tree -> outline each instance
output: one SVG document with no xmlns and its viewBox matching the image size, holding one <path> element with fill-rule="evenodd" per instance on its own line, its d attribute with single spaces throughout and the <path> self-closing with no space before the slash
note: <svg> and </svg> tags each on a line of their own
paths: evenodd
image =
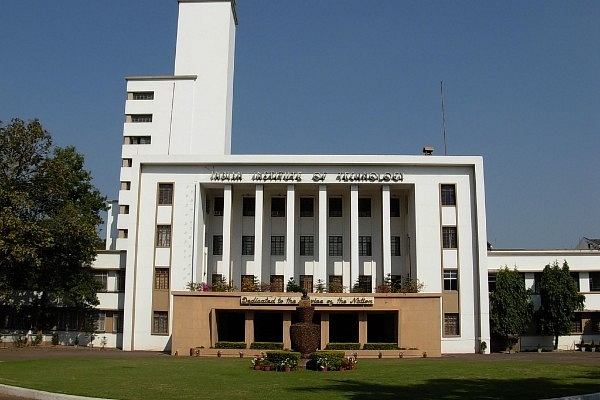
<svg viewBox="0 0 600 400">
<path fill-rule="evenodd" d="M 95 229 L 102 221 L 99 213 L 105 209 L 105 199 L 92 184 L 91 174 L 84 169 L 84 158 L 73 147 L 53 148 L 51 136 L 37 120 L 26 122 L 14 118 L 9 125 L 0 124 L 0 237 L 0 302 L 17 310 L 27 307 L 32 317 L 32 324 L 39 328 L 46 328 L 46 315 L 50 306 L 58 304 L 85 311 L 98 304 L 96 293 L 100 288 L 99 283 L 93 277 L 90 265 L 95 257 L 100 241 Z"/>
<path fill-rule="evenodd" d="M 504 338 L 507 344 L 510 348 L 511 339 L 527 331 L 530 322 L 533 316 L 533 304 L 531 301 L 530 290 L 526 289 L 523 277 L 516 269 L 511 269 L 504 267 L 497 272 L 496 279 L 496 286 L 494 290 L 490 292 L 490 325 L 492 335 Z"/>
<path fill-rule="evenodd" d="M 582 310 L 584 306 L 585 296 L 579 294 L 577 286 L 570 273 L 568 264 L 565 259 L 561 268 L 556 261 L 551 265 L 546 265 L 541 276 L 539 293 L 540 293 L 541 306 L 538 312 L 540 324 L 543 333 L 552 334 L 554 337 L 554 350 L 558 348 L 558 337 L 569 333 L 572 327 L 572 320 L 574 312 Z"/>
</svg>

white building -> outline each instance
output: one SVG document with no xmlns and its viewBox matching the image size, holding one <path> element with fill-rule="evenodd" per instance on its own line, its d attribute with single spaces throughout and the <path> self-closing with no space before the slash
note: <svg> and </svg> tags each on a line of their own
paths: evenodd
<svg viewBox="0 0 600 400">
<path fill-rule="evenodd" d="M 385 279 L 417 279 L 424 284 L 422 298 L 431 298 L 435 312 L 415 312 L 413 303 L 390 310 L 391 295 L 369 297 L 372 307 L 321 309 L 322 345 L 335 338 L 353 342 L 389 341 L 408 346 L 424 337 L 420 345 L 432 354 L 476 352 L 481 341 L 489 341 L 488 268 L 524 263 L 528 280 L 546 264 L 525 263 L 518 253 L 491 252 L 488 257 L 483 166 L 482 157 L 414 155 L 380 156 L 298 156 L 230 155 L 234 52 L 236 23 L 235 0 L 180 0 L 174 76 L 128 77 L 118 205 L 113 203 L 107 231 L 107 252 L 100 254 L 95 267 L 109 269 L 108 280 L 125 271 L 124 295 L 100 298 L 108 325 L 119 327 L 108 343 L 129 350 L 173 350 L 174 332 L 186 329 L 175 317 L 174 300 L 192 282 L 211 283 L 222 280 L 240 287 L 245 282 L 269 283 L 272 293 L 282 293 L 290 278 L 311 292 L 320 284 L 348 292 L 355 286 L 365 292 L 375 292 Z M 273 340 L 287 342 L 286 330 L 291 320 L 291 308 L 244 305 L 239 292 L 237 305 L 201 296 L 196 301 L 209 303 L 210 317 L 199 317 L 197 344 L 213 344 L 217 337 L 241 337 L 248 342 L 263 334 L 261 324 L 281 325 Z M 594 267 L 595 253 L 586 252 L 588 258 L 581 266 L 580 280 Z M 241 325 L 241 334 L 220 321 Z M 348 324 L 350 333 L 341 334 L 339 325 Z M 191 332 L 181 343 L 196 341 Z M 412 323 L 421 331 L 408 330 Z"/>
</svg>

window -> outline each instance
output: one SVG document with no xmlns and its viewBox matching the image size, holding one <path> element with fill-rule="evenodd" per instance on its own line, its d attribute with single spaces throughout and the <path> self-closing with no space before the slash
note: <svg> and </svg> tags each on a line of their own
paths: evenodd
<svg viewBox="0 0 600 400">
<path fill-rule="evenodd" d="M 156 246 L 159 247 L 170 247 L 171 245 L 171 226 L 169 225 L 158 225 L 157 228 L 157 235 Z"/>
<path fill-rule="evenodd" d="M 359 256 L 372 256 L 372 240 L 371 236 L 359 236 Z"/>
<path fill-rule="evenodd" d="M 112 332 L 114 333 L 118 333 L 123 332 L 123 314 L 119 312 L 114 312 L 113 315 L 113 319 Z"/>
<path fill-rule="evenodd" d="M 283 292 L 284 290 L 284 276 L 282 275 L 271 275 L 270 277 L 271 291 L 274 292 Z"/>
<path fill-rule="evenodd" d="M 129 205 L 120 205 L 119 208 L 119 214 L 129 214 Z"/>
<path fill-rule="evenodd" d="M 343 256 L 343 240 L 342 236 L 329 236 L 329 256 L 337 257 L 339 256 Z"/>
<path fill-rule="evenodd" d="M 119 229 L 117 233 L 117 237 L 120 239 L 124 239 L 128 238 L 128 230 L 126 229 Z"/>
<path fill-rule="evenodd" d="M 306 290 L 308 294 L 309 293 L 312 293 L 313 289 L 313 276 L 311 275 L 300 275 L 300 286 L 301 288 Z"/>
<path fill-rule="evenodd" d="M 342 217 L 342 198 L 336 197 L 333 197 L 329 198 L 329 217 Z"/>
<path fill-rule="evenodd" d="M 129 145 L 134 145 L 151 144 L 151 136 L 126 136 L 125 139 L 124 144 Z"/>
<path fill-rule="evenodd" d="M 173 184 L 171 183 L 159 183 L 158 186 L 158 204 L 161 205 L 172 205 L 173 203 Z"/>
<path fill-rule="evenodd" d="M 300 217 L 313 217 L 314 215 L 314 198 L 310 197 L 301 197 L 300 200 Z"/>
<path fill-rule="evenodd" d="M 442 185 L 441 186 L 441 202 L 443 206 L 455 206 L 456 204 L 455 189 L 455 185 L 448 184 L 444 184 Z"/>
<path fill-rule="evenodd" d="M 369 275 L 359 275 L 358 286 L 359 287 L 355 288 L 355 292 L 364 293 L 371 293 L 372 291 L 372 277 Z"/>
<path fill-rule="evenodd" d="M 330 275 L 329 277 L 329 281 L 328 292 L 333 293 L 342 293 L 343 291 L 343 277 L 340 275 Z"/>
<path fill-rule="evenodd" d="M 589 275 L 589 281 L 590 291 L 595 292 L 596 292 L 600 291 L 600 272 L 590 272 Z"/>
<path fill-rule="evenodd" d="M 600 333 L 600 314 L 599 312 L 595 312 L 591 314 L 590 324 L 591 322 L 591 329 L 592 333 Z"/>
<path fill-rule="evenodd" d="M 444 291 L 457 291 L 458 289 L 458 271 L 454 270 L 444 270 Z"/>
<path fill-rule="evenodd" d="M 359 198 L 358 201 L 358 216 L 361 217 L 371 217 L 371 199 L 369 198 Z"/>
<path fill-rule="evenodd" d="M 215 255 L 222 255 L 223 253 L 223 236 L 221 235 L 214 235 L 213 238 L 213 250 L 212 254 Z"/>
<path fill-rule="evenodd" d="M 122 167 L 131 167 L 132 165 L 132 159 L 130 158 L 123 158 L 122 161 Z"/>
<path fill-rule="evenodd" d="M 402 276 L 400 275 L 392 275 L 390 276 L 392 290 L 393 289 L 398 291 L 402 289 Z"/>
<path fill-rule="evenodd" d="M 168 312 L 164 311 L 154 311 L 153 316 L 153 327 L 152 334 L 168 334 Z"/>
<path fill-rule="evenodd" d="M 169 269 L 167 268 L 156 268 L 155 270 L 154 289 L 159 290 L 168 290 L 169 288 Z"/>
<path fill-rule="evenodd" d="M 495 291 L 496 286 L 496 282 L 497 274 L 495 273 L 488 273 L 488 290 L 490 293 L 494 291 Z"/>
<path fill-rule="evenodd" d="M 102 332 L 104 332 L 106 328 L 106 313 L 103 311 L 99 311 L 97 315 L 96 324 L 96 330 Z"/>
<path fill-rule="evenodd" d="M 255 198 L 253 197 L 243 197 L 243 216 L 255 216 Z"/>
<path fill-rule="evenodd" d="M 255 276 L 253 275 L 241 275 L 241 291 L 244 292 L 250 292 L 255 291 L 257 290 L 257 286 L 255 283 Z"/>
<path fill-rule="evenodd" d="M 116 271 L 116 288 L 118 292 L 125 292 L 125 271 L 123 270 L 118 270 L 120 271 Z"/>
<path fill-rule="evenodd" d="M 106 271 L 102 271 L 100 272 L 94 272 L 94 279 L 102 285 L 100 291 L 106 292 L 108 289 L 108 272 Z"/>
<path fill-rule="evenodd" d="M 152 114 L 131 114 L 129 115 L 128 116 L 129 122 L 136 123 L 143 123 L 152 122 Z"/>
<path fill-rule="evenodd" d="M 131 93 L 131 99 L 134 100 L 153 100 L 154 98 L 154 92 L 150 91 L 145 91 L 143 92 L 135 92 Z"/>
<path fill-rule="evenodd" d="M 286 199 L 282 197 L 275 197 L 271 199 L 271 216 L 274 217 L 285 217 L 285 201 Z"/>
<path fill-rule="evenodd" d="M 400 199 L 398 198 L 390 198 L 390 217 L 400 217 Z"/>
<path fill-rule="evenodd" d="M 582 327 L 582 321 L 581 314 L 576 312 L 573 316 L 571 329 L 571 333 L 581 333 L 583 332 Z"/>
<path fill-rule="evenodd" d="M 214 200 L 214 204 L 213 215 L 218 216 L 223 216 L 224 208 L 224 198 L 222 197 L 215 197 Z"/>
<path fill-rule="evenodd" d="M 314 254 L 314 236 L 300 236 L 300 255 L 303 256 L 313 256 Z"/>
<path fill-rule="evenodd" d="M 459 324 L 459 314 L 455 313 L 444 313 L 444 336 L 456 336 L 460 335 Z"/>
<path fill-rule="evenodd" d="M 222 274 L 212 274 L 211 283 L 213 287 L 223 282 L 223 278 Z"/>
<path fill-rule="evenodd" d="M 401 245 L 400 236 L 392 236 L 391 239 L 391 255 L 394 256 L 401 256 Z"/>
<path fill-rule="evenodd" d="M 446 249 L 457 248 L 457 228 L 455 227 L 442 227 L 442 232 L 443 248 Z"/>
<path fill-rule="evenodd" d="M 254 236 L 242 236 L 242 255 L 254 255 L 254 250 L 255 240 Z"/>
<path fill-rule="evenodd" d="M 121 190 L 130 190 L 131 186 L 131 182 L 129 181 L 122 181 L 120 187 Z"/>
<path fill-rule="evenodd" d="M 285 237 L 283 236 L 271 236 L 271 255 L 274 256 L 283 256 L 285 253 Z"/>
</svg>

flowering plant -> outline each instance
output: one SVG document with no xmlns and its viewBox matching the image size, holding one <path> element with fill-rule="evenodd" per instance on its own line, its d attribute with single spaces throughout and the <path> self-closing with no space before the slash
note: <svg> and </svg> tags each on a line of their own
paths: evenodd
<svg viewBox="0 0 600 400">
<path fill-rule="evenodd" d="M 265 362 L 265 358 L 262 356 L 261 356 L 255 355 L 251 361 L 251 362 L 253 366 L 259 366 L 264 364 Z"/>
<path fill-rule="evenodd" d="M 320 357 L 317 359 L 317 363 L 321 369 L 323 369 L 329 367 L 329 360 L 326 358 L 328 357 Z"/>
<path fill-rule="evenodd" d="M 358 362 L 356 357 L 350 356 L 346 358 L 343 363 L 343 366 L 347 368 L 353 368 L 357 363 Z"/>
<path fill-rule="evenodd" d="M 291 367 L 296 367 L 297 363 L 295 359 L 291 358 L 286 358 L 281 362 L 281 366 L 284 367 L 288 367 L 293 368 Z"/>
</svg>

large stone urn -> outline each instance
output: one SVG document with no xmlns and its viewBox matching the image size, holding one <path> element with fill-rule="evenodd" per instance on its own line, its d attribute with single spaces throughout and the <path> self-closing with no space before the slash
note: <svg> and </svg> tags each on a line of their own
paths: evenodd
<svg viewBox="0 0 600 400">
<path fill-rule="evenodd" d="M 320 339 L 320 325 L 316 324 L 312 322 L 314 311 L 314 307 L 312 306 L 309 298 L 304 289 L 303 295 L 296 310 L 299 318 L 299 322 L 292 324 L 290 328 L 290 337 L 293 350 L 301 353 L 301 358 L 308 358 L 310 354 L 316 351 L 319 345 Z"/>
</svg>

